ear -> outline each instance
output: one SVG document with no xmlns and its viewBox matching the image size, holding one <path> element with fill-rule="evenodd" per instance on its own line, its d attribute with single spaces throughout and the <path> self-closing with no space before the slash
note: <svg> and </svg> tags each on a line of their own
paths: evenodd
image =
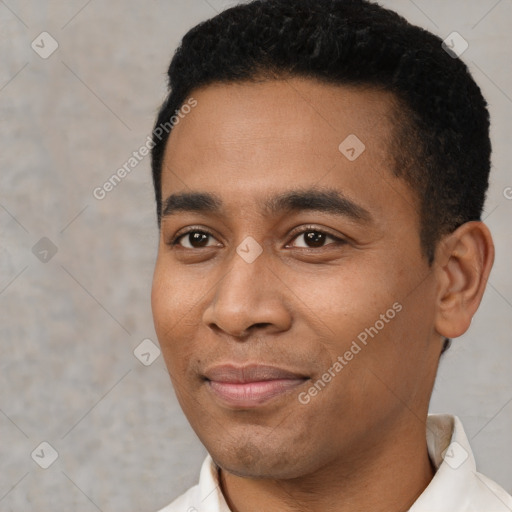
<svg viewBox="0 0 512 512">
<path fill-rule="evenodd" d="M 481 301 L 494 260 L 494 245 L 488 227 L 481 221 L 472 221 L 462 225 L 453 232 L 443 238 L 436 251 L 435 261 L 438 285 L 438 290 L 435 320 L 435 326 L 437 333 L 446 338 L 455 338 L 466 332 Z"/>
</svg>

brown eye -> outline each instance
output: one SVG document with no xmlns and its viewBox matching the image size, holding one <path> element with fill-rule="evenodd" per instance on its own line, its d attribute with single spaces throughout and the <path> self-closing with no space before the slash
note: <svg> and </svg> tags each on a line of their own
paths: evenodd
<svg viewBox="0 0 512 512">
<path fill-rule="evenodd" d="M 173 241 L 172 245 L 180 245 L 183 247 L 191 249 L 206 247 L 208 246 L 208 242 L 212 235 L 206 232 L 202 231 L 194 230 L 196 231 L 190 231 L 179 236 Z M 183 241 L 186 243 L 181 243 Z"/>
<path fill-rule="evenodd" d="M 323 233 L 311 231 L 310 232 L 304 233 L 304 239 L 307 245 L 315 247 L 318 247 L 323 246 L 327 237 L 328 236 Z"/>
<path fill-rule="evenodd" d="M 309 229 L 300 233 L 296 236 L 295 240 L 303 239 L 304 243 L 303 245 L 295 245 L 295 247 L 314 248 L 319 248 L 324 246 L 327 239 L 331 239 L 335 242 L 342 242 L 342 240 L 338 238 L 319 230 Z"/>
</svg>

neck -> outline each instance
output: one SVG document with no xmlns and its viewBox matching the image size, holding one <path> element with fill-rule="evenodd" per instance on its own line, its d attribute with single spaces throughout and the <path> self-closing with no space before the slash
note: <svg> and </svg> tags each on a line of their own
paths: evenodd
<svg viewBox="0 0 512 512">
<path fill-rule="evenodd" d="M 311 473 L 298 478 L 282 480 L 246 478 L 234 475 L 223 470 L 219 470 L 222 491 L 232 512 L 259 512 L 263 510 L 279 510 L 283 512 L 301 511 L 316 512 L 360 512 L 370 510 L 374 512 L 400 512 L 408 510 L 428 485 L 435 473 L 428 455 L 424 424 L 418 421 L 416 429 L 412 429 L 410 424 L 400 431 L 394 431 L 386 436 L 380 435 L 380 443 L 363 450 L 356 450 L 357 453 L 344 454 L 335 460 Z"/>
</svg>

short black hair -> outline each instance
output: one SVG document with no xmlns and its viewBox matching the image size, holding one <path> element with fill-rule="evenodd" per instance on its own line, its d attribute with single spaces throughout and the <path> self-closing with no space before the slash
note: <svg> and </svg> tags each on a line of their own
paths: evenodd
<svg viewBox="0 0 512 512">
<path fill-rule="evenodd" d="M 465 64 L 451 52 L 439 37 L 410 23 L 398 14 L 367 0 L 254 0 L 230 8 L 192 28 L 183 38 L 173 57 L 168 71 L 169 93 L 158 114 L 154 130 L 170 121 L 194 90 L 215 83 L 230 83 L 300 77 L 313 79 L 324 83 L 360 87 L 371 87 L 391 93 L 394 99 L 393 172 L 407 182 L 418 199 L 417 209 L 421 224 L 420 235 L 423 252 L 431 265 L 439 238 L 466 222 L 481 219 L 489 179 L 491 148 L 487 103 Z M 161 185 L 162 162 L 170 130 L 155 142 L 152 151 L 152 169 L 159 224 L 162 210 Z"/>
<path fill-rule="evenodd" d="M 491 149 L 487 103 L 464 63 L 442 47 L 442 40 L 428 31 L 413 25 L 396 13 L 366 0 L 256 0 L 233 7 L 194 27 L 185 35 L 172 60 L 168 72 L 170 92 L 159 111 L 154 129 L 170 121 L 194 89 L 214 83 L 253 81 L 257 79 L 298 76 L 338 85 L 370 86 L 393 93 L 397 101 L 393 155 L 395 161 L 394 172 L 405 179 L 419 198 L 418 211 L 421 223 L 421 242 L 425 254 L 432 264 L 436 243 L 440 237 L 466 222 L 480 219 L 488 186 Z M 159 223 L 161 215 L 161 177 L 163 157 L 170 130 L 152 147 L 152 169 Z"/>
</svg>

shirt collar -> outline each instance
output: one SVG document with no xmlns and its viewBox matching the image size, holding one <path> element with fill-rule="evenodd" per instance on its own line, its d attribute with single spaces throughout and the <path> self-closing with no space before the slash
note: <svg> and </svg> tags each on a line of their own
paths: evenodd
<svg viewBox="0 0 512 512">
<path fill-rule="evenodd" d="M 415 502 L 409 512 L 452 511 L 464 510 L 461 506 L 465 500 L 466 490 L 470 487 L 472 478 L 476 472 L 475 460 L 461 422 L 457 417 L 449 415 L 432 414 L 427 417 L 427 445 L 429 456 L 436 470 L 435 475 L 427 487 Z"/>
</svg>

